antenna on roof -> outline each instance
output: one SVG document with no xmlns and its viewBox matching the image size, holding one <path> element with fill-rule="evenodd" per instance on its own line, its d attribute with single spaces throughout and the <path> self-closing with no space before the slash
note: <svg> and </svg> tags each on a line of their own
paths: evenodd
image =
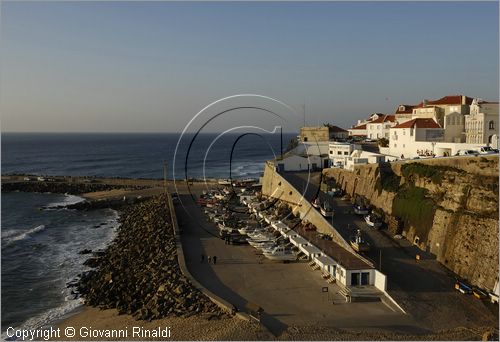
<svg viewBox="0 0 500 342">
<path fill-rule="evenodd" d="M 305 108 L 305 104 L 302 105 L 303 109 L 303 124 L 305 128 L 306 125 L 306 119 Z"/>
</svg>

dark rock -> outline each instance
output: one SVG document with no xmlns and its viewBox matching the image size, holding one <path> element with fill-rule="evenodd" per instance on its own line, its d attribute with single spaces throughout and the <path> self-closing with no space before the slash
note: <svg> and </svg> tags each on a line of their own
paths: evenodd
<svg viewBox="0 0 500 342">
<path fill-rule="evenodd" d="M 99 264 L 99 258 L 93 257 L 88 259 L 83 263 L 86 266 L 93 268 L 97 267 Z"/>
<path fill-rule="evenodd" d="M 170 216 L 166 208 L 164 195 L 121 208 L 120 223 L 117 236 L 105 251 L 93 252 L 94 257 L 86 261 L 86 265 L 96 268 L 81 277 L 78 288 L 88 305 L 103 307 L 116 308 L 119 313 L 131 314 L 137 320 L 151 320 L 173 315 L 182 317 L 200 313 L 221 314 L 220 309 L 191 285 L 181 273 L 177 260 L 175 240 L 170 224 Z"/>
</svg>

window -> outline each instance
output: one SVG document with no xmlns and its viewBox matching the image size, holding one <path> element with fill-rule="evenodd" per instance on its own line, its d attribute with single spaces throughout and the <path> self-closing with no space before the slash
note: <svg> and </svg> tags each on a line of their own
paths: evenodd
<svg viewBox="0 0 500 342">
<path fill-rule="evenodd" d="M 491 130 L 495 129 L 494 126 L 494 121 L 492 120 L 490 121 L 489 122 L 489 129 Z"/>
<path fill-rule="evenodd" d="M 338 155 L 342 155 L 342 152 L 340 151 L 337 152 Z"/>
<path fill-rule="evenodd" d="M 406 135 L 406 131 L 407 130 L 403 129 L 403 135 Z"/>
<path fill-rule="evenodd" d="M 304 137 L 304 142 L 307 142 L 308 141 L 308 137 Z"/>
<path fill-rule="evenodd" d="M 349 153 L 350 152 L 346 151 L 345 150 L 344 155 L 349 155 Z"/>
<path fill-rule="evenodd" d="M 394 148 L 397 148 L 397 144 L 394 144 Z"/>
<path fill-rule="evenodd" d="M 333 151 L 331 150 L 328 152 L 331 154 L 333 154 Z"/>
</svg>

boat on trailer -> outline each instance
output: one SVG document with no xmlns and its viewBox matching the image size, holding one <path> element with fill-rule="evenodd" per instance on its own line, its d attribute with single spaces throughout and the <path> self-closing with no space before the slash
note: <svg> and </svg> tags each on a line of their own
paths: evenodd
<svg viewBox="0 0 500 342">
<path fill-rule="evenodd" d="M 297 255 L 295 252 L 288 248 L 281 246 L 275 248 L 270 252 L 263 252 L 263 255 L 267 258 L 271 260 L 280 261 L 293 261 L 297 259 Z"/>
<path fill-rule="evenodd" d="M 368 215 L 370 210 L 363 205 L 355 205 L 353 206 L 354 212 L 355 214 L 360 215 Z"/>
<path fill-rule="evenodd" d="M 358 229 L 356 236 L 352 236 L 349 242 L 353 249 L 358 252 L 366 252 L 370 250 L 370 246 L 368 242 L 364 240 L 364 239 L 362 235 L 361 230 Z"/>
<path fill-rule="evenodd" d="M 365 221 L 368 225 L 369 226 L 374 228 L 378 228 L 382 225 L 382 221 L 379 218 L 372 214 L 371 214 L 364 216 Z"/>
<path fill-rule="evenodd" d="M 334 215 L 334 211 L 332 207 L 329 203 L 325 201 L 321 207 L 320 211 L 322 216 L 327 217 L 333 217 Z"/>
</svg>

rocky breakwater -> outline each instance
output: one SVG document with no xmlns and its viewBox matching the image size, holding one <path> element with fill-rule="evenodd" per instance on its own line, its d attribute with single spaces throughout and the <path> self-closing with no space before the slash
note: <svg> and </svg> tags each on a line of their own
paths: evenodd
<svg viewBox="0 0 500 342">
<path fill-rule="evenodd" d="M 441 158 L 425 160 L 380 164 L 373 164 L 358 166 L 352 171 L 341 169 L 326 169 L 323 174 L 338 185 L 356 200 L 372 205 L 381 212 L 390 234 L 401 234 L 421 249 L 434 254 L 441 263 L 460 276 L 485 289 L 492 290 L 498 278 L 499 247 L 498 242 L 498 194 L 498 156 Z"/>
<path fill-rule="evenodd" d="M 99 183 L 82 183 L 60 182 L 38 181 L 24 181 L 20 182 L 2 182 L 1 192 L 10 192 L 19 191 L 23 192 L 54 193 L 63 193 L 77 195 L 85 193 L 101 191 L 106 191 L 114 189 L 120 189 L 137 190 L 145 188 L 144 186 L 138 186 L 122 185 Z"/>
<path fill-rule="evenodd" d="M 80 277 L 78 289 L 87 304 L 105 309 L 116 308 L 120 314 L 129 314 L 140 320 L 152 320 L 166 317 L 170 315 L 186 317 L 195 314 L 205 313 L 211 318 L 217 318 L 225 315 L 219 308 L 197 289 L 182 275 L 177 260 L 175 239 L 165 196 L 159 196 L 124 208 L 121 213 L 119 230 L 115 239 L 104 252 L 89 259 L 86 264 L 95 268 Z"/>
</svg>

